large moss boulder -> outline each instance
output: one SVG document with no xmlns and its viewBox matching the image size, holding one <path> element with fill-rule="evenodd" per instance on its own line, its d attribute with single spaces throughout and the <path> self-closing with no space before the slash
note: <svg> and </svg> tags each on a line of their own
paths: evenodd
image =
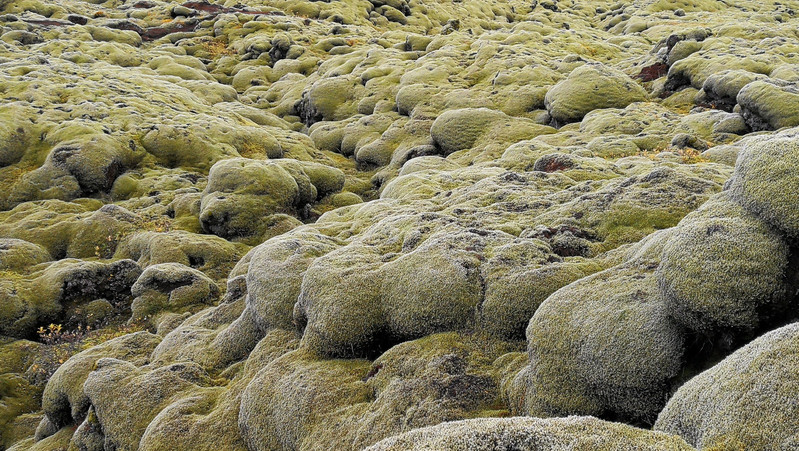
<svg viewBox="0 0 799 451">
<path fill-rule="evenodd" d="M 317 439 L 313 433 L 334 435 L 338 433 L 324 419 L 334 419 L 336 408 L 368 401 L 370 392 L 362 380 L 369 367 L 369 362 L 362 360 L 323 360 L 306 351 L 298 350 L 283 355 L 272 362 L 259 372 L 243 393 L 239 417 L 239 426 L 249 449 L 259 451 L 279 449 L 313 449 Z"/>
<path fill-rule="evenodd" d="M 712 74 L 704 82 L 702 88 L 707 102 L 720 109 L 731 110 L 737 102 L 737 97 L 742 88 L 754 81 L 768 79 L 765 75 L 754 73 L 741 69 L 736 69 L 732 70 L 727 70 Z"/>
<path fill-rule="evenodd" d="M 11 238 L 0 238 L 0 271 L 24 271 L 37 264 L 46 262 L 52 259 L 48 252 L 40 246 L 23 240 Z"/>
<path fill-rule="evenodd" d="M 36 271 L 29 275 L 9 271 L 0 281 L 0 334 L 17 337 L 34 337 L 36 327 L 52 322 L 61 323 L 66 317 L 73 316 L 82 304 L 99 299 L 109 300 L 119 311 L 123 311 L 131 298 L 130 288 L 141 273 L 141 268 L 131 260 L 124 259 L 108 263 L 70 259 L 64 259 L 42 267 L 33 267 Z"/>
<path fill-rule="evenodd" d="M 179 230 L 165 232 L 156 232 L 142 231 L 125 238 L 117 249 L 114 258 L 130 258 L 135 260 L 143 267 L 163 263 L 179 263 L 201 271 L 213 279 L 218 280 L 225 279 L 238 261 L 246 252 L 247 246 L 239 243 L 234 243 L 213 235 L 202 235 Z"/>
<path fill-rule="evenodd" d="M 145 367 L 141 368 L 128 361 L 112 358 L 102 358 L 96 362 L 94 371 L 89 374 L 83 388 L 90 401 L 102 430 L 105 449 L 115 449 L 134 450 L 139 448 L 140 441 L 150 423 L 161 410 L 173 402 L 180 396 L 186 397 L 189 391 L 202 392 L 201 388 L 211 386 L 211 380 L 204 370 L 194 363 L 176 363 L 153 369 Z"/>
<path fill-rule="evenodd" d="M 799 125 L 799 112 L 797 108 L 799 104 L 799 91 L 795 86 L 768 80 L 758 80 L 745 85 L 737 94 L 737 102 L 741 107 L 742 113 L 748 124 L 753 130 L 772 130 Z"/>
<path fill-rule="evenodd" d="M 465 108 L 446 111 L 436 118 L 431 127 L 430 134 L 435 145 L 444 155 L 449 155 L 455 152 L 470 149 L 474 147 L 486 147 L 493 143 L 505 143 L 505 146 L 519 141 L 554 132 L 552 128 L 536 123 L 532 120 L 512 117 L 502 112 L 486 108 Z"/>
<path fill-rule="evenodd" d="M 748 210 L 772 224 L 791 237 L 799 236 L 799 202 L 796 197 L 799 190 L 799 175 L 795 170 L 799 161 L 799 139 L 792 136 L 778 136 L 746 145 L 738 158 L 730 186 L 731 196 Z"/>
<path fill-rule="evenodd" d="M 623 108 L 632 103 L 644 101 L 648 98 L 646 91 L 628 76 L 622 72 L 600 64 L 585 64 L 573 70 L 566 79 L 557 84 L 547 92 L 545 99 L 545 105 L 555 125 L 561 125 L 573 122 L 579 122 L 588 113 L 596 109 L 611 108 Z"/>
<path fill-rule="evenodd" d="M 220 292 L 219 288 L 208 276 L 197 270 L 178 263 L 164 263 L 150 266 L 144 270 L 131 289 L 132 294 L 135 298 L 131 305 L 132 316 L 134 320 L 154 319 L 163 313 L 183 313 L 204 305 L 212 304 L 218 300 Z"/>
<path fill-rule="evenodd" d="M 580 280 L 557 291 L 540 306 L 530 321 L 527 332 L 530 367 L 521 375 L 527 377 L 527 411 L 532 416 L 557 416 L 574 414 L 606 416 L 632 422 L 652 422 L 665 403 L 674 379 L 681 372 L 685 337 L 680 327 L 669 318 L 665 303 L 659 292 L 653 273 L 643 265 L 629 265 L 610 269 Z"/>
<path fill-rule="evenodd" d="M 767 224 L 729 199 L 726 192 L 711 199 L 700 209 L 684 218 L 664 249 L 661 263 L 657 270 L 658 283 L 667 301 L 669 314 L 681 324 L 698 333 L 727 343 L 738 335 L 750 336 L 765 324 L 787 312 L 785 275 L 788 264 L 788 245 L 782 237 Z"/>
<path fill-rule="evenodd" d="M 301 222 L 286 215 L 301 216 L 303 206 L 315 201 L 319 197 L 340 190 L 344 184 L 344 174 L 340 170 L 320 164 L 285 160 L 268 161 L 239 158 L 220 161 L 211 168 L 208 182 L 201 201 L 199 219 L 204 230 L 227 239 L 236 239 L 260 244 L 266 233 L 268 238 L 296 227 Z"/>
<path fill-rule="evenodd" d="M 274 238 L 257 247 L 250 253 L 251 257 L 246 278 L 248 291 L 247 303 L 254 313 L 257 322 L 263 329 L 276 328 L 293 329 L 292 317 L 294 306 L 300 293 L 305 272 L 314 260 L 338 248 L 340 243 L 336 240 L 311 230 L 297 230 L 290 236 L 283 236 Z"/>
<path fill-rule="evenodd" d="M 680 387 L 661 413 L 654 429 L 682 436 L 691 445 L 701 449 L 794 450 L 799 444 L 799 407 L 796 402 L 799 392 L 799 323 L 794 323 L 763 335 Z"/>
<path fill-rule="evenodd" d="M 94 370 L 96 362 L 103 357 L 111 357 L 143 365 L 149 358 L 150 354 L 161 340 L 158 336 L 145 332 L 138 332 L 113 339 L 74 355 L 56 370 L 47 383 L 42 398 L 42 405 L 47 421 L 58 428 L 72 424 L 80 424 L 86 417 L 90 404 L 89 398 L 84 391 L 83 386 L 90 372 Z"/>
<path fill-rule="evenodd" d="M 550 451 L 615 449 L 676 451 L 693 449 L 677 436 L 635 428 L 624 424 L 604 421 L 591 417 L 573 417 L 544 419 L 524 417 L 504 418 L 484 418 L 451 422 L 411 431 L 384 440 L 368 448 L 367 451 L 385 451 L 445 449 L 454 451 L 510 449 L 524 451 Z"/>
</svg>

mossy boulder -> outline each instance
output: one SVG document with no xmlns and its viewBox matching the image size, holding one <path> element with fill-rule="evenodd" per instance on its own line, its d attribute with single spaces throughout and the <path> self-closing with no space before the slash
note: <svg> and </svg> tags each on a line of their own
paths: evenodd
<svg viewBox="0 0 799 451">
<path fill-rule="evenodd" d="M 555 416 L 575 414 L 606 416 L 632 422 L 651 423 L 665 403 L 673 380 L 681 372 L 685 337 L 681 328 L 669 318 L 665 300 L 661 297 L 653 272 L 645 269 L 651 260 L 613 268 L 577 281 L 557 291 L 543 302 L 530 321 L 527 331 L 530 365 L 527 374 L 527 412 L 534 416 Z"/>
<path fill-rule="evenodd" d="M 118 243 L 126 236 L 134 232 L 143 221 L 140 217 L 125 208 L 112 204 L 107 204 L 96 210 L 88 216 L 75 224 L 72 230 L 74 234 L 66 250 L 66 255 L 75 258 L 89 258 L 96 257 L 108 259 L 114 255 Z"/>
<path fill-rule="evenodd" d="M 638 241 L 654 231 L 675 226 L 684 216 L 701 205 L 711 196 L 720 190 L 729 172 L 729 167 L 713 167 L 691 168 L 669 164 L 645 165 L 639 156 L 617 161 L 617 167 L 624 167 L 629 164 L 637 167 L 631 176 L 611 179 L 594 191 L 580 195 L 548 210 L 536 218 L 538 223 L 556 229 L 566 225 L 586 237 L 590 237 L 590 252 L 603 252 L 625 244 Z M 676 192 L 684 193 L 677 197 Z"/>
<path fill-rule="evenodd" d="M 549 296 L 560 288 L 601 269 L 601 265 L 578 261 L 549 262 L 558 258 L 546 247 L 536 252 L 536 245 L 520 240 L 520 242 L 509 244 L 498 249 L 483 271 L 485 291 L 478 319 L 480 328 L 493 335 L 507 339 L 522 339 L 528 322 L 538 308 Z"/>
<path fill-rule="evenodd" d="M 362 360 L 322 360 L 307 351 L 298 350 L 287 353 L 268 364 L 252 381 L 243 393 L 239 417 L 239 426 L 249 449 L 261 451 L 277 449 L 313 449 L 317 439 L 313 433 L 316 429 L 321 434 L 335 434 L 323 418 L 335 419 L 335 408 L 365 402 L 370 399 L 370 392 L 363 379 L 369 368 L 369 362 Z"/>
<path fill-rule="evenodd" d="M 558 83 L 547 92 L 545 99 L 546 108 L 555 124 L 562 125 L 580 121 L 588 113 L 594 110 L 606 108 L 622 108 L 634 102 L 642 102 L 647 100 L 647 94 L 645 90 L 628 76 L 622 72 L 600 64 L 585 64 L 573 70 L 566 79 Z"/>
<path fill-rule="evenodd" d="M 274 213 L 290 212 L 300 201 L 300 189 L 296 180 L 281 164 L 271 161 L 240 159 L 231 159 L 218 162 L 211 169 L 208 182 L 201 202 L 200 221 L 204 229 L 224 238 L 248 237 L 264 233 L 262 219 Z"/>
<path fill-rule="evenodd" d="M 90 406 L 90 401 L 83 388 L 84 383 L 90 372 L 94 370 L 96 362 L 102 357 L 110 357 L 131 361 L 138 364 L 144 364 L 149 358 L 150 354 L 161 340 L 158 336 L 145 332 L 138 332 L 110 340 L 106 342 L 81 352 L 73 356 L 57 369 L 48 382 L 42 396 L 42 407 L 48 421 L 58 429 L 64 426 L 81 423 L 86 417 Z"/>
<path fill-rule="evenodd" d="M 41 389 L 35 386 L 20 373 L 0 373 L 0 398 L 2 402 L 0 406 L 0 447 L 6 448 L 21 438 L 31 434 L 33 424 L 29 421 L 24 423 L 17 421 L 21 415 L 38 410 L 39 406 L 38 398 L 41 393 Z"/>
<path fill-rule="evenodd" d="M 792 237 L 799 236 L 799 211 L 796 207 L 794 196 L 799 186 L 799 177 L 794 170 L 799 159 L 799 142 L 794 136 L 778 136 L 745 145 L 737 160 L 735 170 L 730 185 L 730 196 L 751 212 L 778 228 L 784 233 Z"/>
<path fill-rule="evenodd" d="M 8 166 L 19 162 L 25 155 L 29 145 L 33 140 L 35 133 L 33 125 L 28 118 L 35 114 L 34 110 L 29 106 L 21 102 L 9 102 L 0 107 L 0 115 L 3 119 L 0 128 L 0 142 L 4 143 L 0 147 L 0 167 Z"/>
<path fill-rule="evenodd" d="M 146 267 L 130 290 L 135 298 L 131 305 L 132 319 L 139 320 L 150 317 L 156 317 L 163 312 L 182 313 L 198 306 L 212 304 L 218 300 L 220 291 L 217 285 L 202 272 L 178 263 L 164 263 Z"/>
<path fill-rule="evenodd" d="M 443 423 L 439 425 L 419 429 L 386 439 L 368 448 L 369 451 L 425 450 L 430 449 L 471 450 L 511 449 L 529 451 L 550 450 L 603 449 L 670 450 L 689 450 L 694 449 L 677 436 L 640 429 L 623 424 L 604 421 L 591 417 L 573 417 L 547 419 L 520 417 L 496 419 L 484 418 Z"/>
<path fill-rule="evenodd" d="M 301 223 L 285 215 L 302 216 L 304 206 L 315 201 L 318 197 L 338 191 L 344 186 L 345 178 L 343 172 L 335 168 L 312 162 L 300 162 L 290 159 L 269 161 L 240 158 L 220 161 L 211 168 L 209 179 L 201 200 L 199 220 L 204 230 L 228 239 L 236 239 L 256 244 L 267 238 L 295 227 Z"/>
<path fill-rule="evenodd" d="M 295 233 L 291 236 L 274 238 L 255 248 L 252 252 L 247 277 L 248 298 L 247 303 L 254 312 L 258 322 L 264 329 L 277 327 L 287 329 L 295 328 L 292 322 L 293 309 L 300 292 L 304 273 L 314 260 L 338 248 L 339 242 L 322 234 L 309 230 L 303 233 Z"/>
<path fill-rule="evenodd" d="M 795 401 L 799 388 L 796 367 L 799 362 L 799 324 L 794 323 L 763 335 L 680 387 L 660 414 L 655 425 L 656 430 L 679 435 L 693 446 L 703 449 L 736 449 L 759 450 L 790 449 L 798 444 L 799 412 Z"/>
<path fill-rule="evenodd" d="M 658 283 L 667 301 L 669 314 L 677 321 L 693 331 L 722 341 L 749 336 L 771 321 L 784 315 L 789 307 L 786 303 L 786 272 L 788 264 L 788 245 L 782 237 L 767 224 L 729 199 L 725 192 L 710 200 L 698 210 L 684 218 L 664 248 L 661 263 L 657 270 Z"/>
<path fill-rule="evenodd" d="M 17 337 L 33 337 L 36 327 L 52 322 L 62 322 L 78 305 L 98 299 L 112 300 L 118 310 L 123 310 L 130 299 L 130 288 L 141 272 L 141 268 L 132 260 L 120 260 L 109 263 L 93 262 L 70 259 L 65 259 L 48 265 L 28 276 L 23 276 L 17 273 L 8 273 L 0 282 L 0 331 L 5 335 Z"/>
<path fill-rule="evenodd" d="M 311 85 L 307 91 L 303 92 L 299 107 L 300 116 L 306 124 L 310 125 L 319 121 L 336 121 L 344 119 L 357 113 L 357 105 L 364 91 L 359 78 L 352 76 L 341 75 L 336 77 L 322 78 Z"/>
<path fill-rule="evenodd" d="M 458 151 L 466 150 L 477 147 L 485 147 L 498 143 L 510 144 L 527 139 L 531 139 L 539 135 L 553 133 L 555 129 L 536 123 L 531 120 L 509 116 L 502 112 L 485 108 L 466 108 L 446 111 L 436 118 L 429 130 L 434 144 L 446 156 Z"/>
<path fill-rule="evenodd" d="M 138 449 L 140 441 L 150 423 L 157 414 L 179 396 L 187 396 L 187 391 L 198 390 L 211 384 L 210 378 L 203 369 L 193 363 L 175 363 L 154 369 L 140 368 L 128 361 L 111 358 L 101 358 L 96 362 L 94 371 L 89 374 L 84 385 L 83 389 L 95 411 L 97 419 L 102 428 L 105 448 L 128 449 Z"/>
<path fill-rule="evenodd" d="M 55 168 L 64 169 L 77 180 L 83 194 L 90 194 L 109 190 L 116 178 L 130 168 L 135 168 L 144 155 L 143 150 L 137 147 L 131 137 L 121 136 L 115 137 L 104 135 L 85 135 L 77 139 L 60 143 L 51 150 L 46 164 L 52 164 Z"/>
<path fill-rule="evenodd" d="M 40 263 L 50 261 L 52 258 L 47 251 L 40 246 L 23 240 L 11 238 L 2 238 L 0 241 L 0 271 L 24 271 Z"/>
<path fill-rule="evenodd" d="M 795 86 L 768 80 L 758 80 L 745 85 L 739 92 L 736 98 L 747 124 L 754 130 L 772 130 L 799 125 L 799 113 L 796 106 L 799 105 L 799 91 Z"/>
<path fill-rule="evenodd" d="M 432 125 L 431 132 L 434 143 L 441 149 L 443 154 L 447 155 L 457 151 L 471 148 L 476 142 L 494 123 L 507 118 L 504 113 L 486 108 L 451 110 L 440 115 Z"/>
<path fill-rule="evenodd" d="M 277 139 L 265 129 L 251 125 L 234 125 L 208 117 L 206 127 L 195 124 L 178 125 L 164 124 L 154 125 L 141 139 L 142 146 L 156 158 L 158 162 L 167 167 L 194 168 L 206 172 L 218 161 L 241 156 L 279 158 L 283 155 L 283 150 Z M 185 118 L 194 123 L 196 118 Z"/>
<path fill-rule="evenodd" d="M 730 111 L 737 103 L 737 97 L 742 88 L 754 81 L 759 80 L 768 80 L 767 76 L 750 72 L 742 69 L 723 71 L 713 74 L 706 79 L 702 87 L 706 101 L 718 108 Z"/>
<path fill-rule="evenodd" d="M 391 348 L 372 363 L 362 360 L 337 360 L 323 359 L 302 349 L 283 355 L 267 364 L 243 392 L 239 419 L 243 433 L 252 449 L 277 449 L 294 447 L 304 449 L 361 449 L 386 437 L 409 429 L 437 424 L 443 421 L 465 418 L 478 412 L 483 415 L 501 415 L 506 412 L 500 407 L 498 386 L 494 361 L 515 347 L 487 337 L 453 333 L 442 333 L 403 343 Z M 338 428 L 328 428 L 331 423 L 338 424 Z"/>
<path fill-rule="evenodd" d="M 224 279 L 248 249 L 245 245 L 230 242 L 222 238 L 212 235 L 202 235 L 183 231 L 178 230 L 166 232 L 139 232 L 128 237 L 120 243 L 113 258 L 128 258 L 136 260 L 141 267 L 162 263 L 179 263 L 199 270 L 215 280 Z"/>
</svg>

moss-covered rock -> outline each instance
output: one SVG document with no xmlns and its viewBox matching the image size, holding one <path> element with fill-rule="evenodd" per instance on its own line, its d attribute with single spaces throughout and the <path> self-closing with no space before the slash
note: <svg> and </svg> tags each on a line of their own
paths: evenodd
<svg viewBox="0 0 799 451">
<path fill-rule="evenodd" d="M 654 275 L 647 267 L 651 260 L 643 264 L 613 268 L 578 281 L 559 290 L 544 301 L 530 321 L 527 331 L 528 349 L 530 359 L 526 400 L 528 413 L 534 416 L 554 416 L 574 414 L 588 414 L 622 419 L 631 422 L 652 422 L 665 403 L 675 377 L 680 374 L 685 336 L 680 327 L 669 318 L 665 301 L 660 295 Z"/>
<path fill-rule="evenodd" d="M 731 355 L 713 367 L 690 380 L 676 392 L 658 418 L 655 429 L 682 436 L 690 445 L 703 449 L 750 449 L 754 450 L 789 449 L 797 445 L 797 407 L 793 401 L 797 395 L 797 341 L 799 337 L 799 325 L 794 323 L 763 335 Z"/>
<path fill-rule="evenodd" d="M 500 142 L 509 144 L 541 135 L 555 132 L 552 128 L 538 124 L 531 120 L 511 117 L 502 112 L 484 108 L 468 108 L 447 111 L 440 115 L 433 123 L 430 132 L 434 143 L 441 151 L 445 155 L 479 146 L 485 147 L 491 143 Z"/>
<path fill-rule="evenodd" d="M 113 339 L 84 351 L 73 356 L 57 369 L 46 385 L 42 398 L 42 407 L 48 421 L 56 426 L 56 430 L 63 426 L 74 424 L 80 424 L 86 417 L 90 404 L 89 398 L 84 391 L 83 385 L 90 372 L 94 371 L 96 362 L 101 358 L 110 357 L 131 361 L 137 364 L 143 364 L 149 359 L 149 355 L 160 341 L 160 337 L 146 332 L 139 332 Z"/>
<path fill-rule="evenodd" d="M 105 448 L 113 447 L 119 449 L 138 449 L 140 441 L 149 424 L 159 411 L 171 403 L 176 395 L 189 390 L 198 390 L 211 384 L 210 378 L 198 365 L 191 363 L 175 363 L 150 371 L 139 369 L 134 363 L 113 358 L 102 358 L 96 362 L 95 369 L 88 375 L 83 389 L 95 411 L 98 420 L 102 426 Z"/>
<path fill-rule="evenodd" d="M 516 417 L 501 419 L 479 419 L 451 422 L 412 431 L 386 439 L 366 449 L 373 451 L 439 449 L 462 450 L 515 449 L 529 451 L 543 450 L 602 449 L 679 450 L 688 450 L 693 449 L 677 436 L 644 430 L 618 423 L 607 422 L 591 417 L 574 417 L 550 419 Z"/>
<path fill-rule="evenodd" d="M 681 324 L 694 331 L 722 341 L 749 336 L 771 321 L 784 315 L 789 306 L 786 302 L 786 272 L 788 264 L 788 245 L 780 235 L 765 223 L 729 199 L 725 192 L 710 200 L 698 210 L 684 218 L 673 237 L 666 244 L 657 273 L 658 282 L 667 301 L 669 314 Z"/>
<path fill-rule="evenodd" d="M 566 80 L 561 81 L 548 91 L 545 99 L 546 107 L 555 124 L 561 125 L 579 121 L 588 113 L 594 110 L 606 108 L 622 108 L 634 102 L 641 102 L 647 99 L 646 91 L 639 85 L 625 74 L 617 70 L 601 65 L 585 64 L 573 70 Z"/>
<path fill-rule="evenodd" d="M 201 200 L 199 219 L 204 230 L 225 238 L 242 240 L 246 242 L 260 243 L 265 234 L 274 235 L 277 230 L 286 231 L 301 224 L 285 216 L 288 212 L 301 217 L 302 207 L 314 201 L 320 196 L 340 190 L 345 182 L 343 171 L 317 163 L 288 160 L 262 161 L 241 158 L 220 161 L 211 168 L 209 179 Z"/>
<path fill-rule="evenodd" d="M 287 329 L 293 329 L 292 318 L 294 306 L 300 293 L 304 273 L 315 259 L 328 253 L 339 247 L 339 243 L 335 240 L 318 233 L 308 231 L 302 234 L 296 233 L 291 237 L 281 237 L 270 240 L 253 250 L 247 274 L 248 304 L 253 311 L 259 323 L 264 329 L 276 327 Z"/>
<path fill-rule="evenodd" d="M 792 169 L 796 160 L 799 156 L 799 146 L 795 137 L 790 136 L 778 137 L 760 142 L 752 142 L 745 146 L 737 161 L 734 175 L 731 180 L 730 189 L 731 196 L 748 210 L 793 237 L 799 235 L 799 212 L 795 207 L 794 197 L 799 180 Z"/>
<path fill-rule="evenodd" d="M 165 263 L 150 266 L 143 271 L 131 289 L 131 294 L 136 297 L 131 304 L 132 320 L 139 320 L 149 317 L 155 320 L 163 312 L 182 313 L 200 305 L 208 305 L 218 301 L 220 290 L 214 282 L 200 271 L 178 263 Z"/>
<path fill-rule="evenodd" d="M 796 106 L 799 102 L 799 91 L 793 86 L 771 81 L 762 80 L 752 82 L 740 89 L 736 99 L 741 108 L 742 114 L 751 128 L 755 130 L 772 130 L 799 125 L 799 113 L 796 113 Z"/>
<path fill-rule="evenodd" d="M 47 251 L 40 246 L 23 240 L 10 238 L 0 239 L 0 271 L 24 271 L 35 265 L 48 261 L 52 258 Z"/>
<path fill-rule="evenodd" d="M 224 279 L 242 256 L 246 253 L 247 246 L 234 243 L 212 235 L 203 235 L 195 234 L 184 231 L 171 231 L 169 232 L 140 232 L 130 236 L 121 243 L 115 254 L 115 258 L 130 258 L 135 260 L 143 267 L 155 264 L 175 262 L 188 266 L 203 272 L 213 279 Z"/>
<path fill-rule="evenodd" d="M 706 101 L 719 108 L 729 111 L 736 105 L 738 93 L 748 84 L 756 80 L 764 80 L 769 78 L 764 75 L 750 72 L 739 69 L 737 70 L 729 70 L 716 73 L 708 77 L 705 81 L 702 87 Z"/>
<path fill-rule="evenodd" d="M 104 263 L 66 259 L 50 264 L 27 277 L 16 273 L 8 273 L 0 285 L 0 302 L 3 306 L 0 315 L 0 330 L 5 335 L 20 337 L 33 337 L 37 327 L 52 322 L 60 322 L 80 304 L 97 299 L 111 300 L 116 305 L 118 310 L 124 310 L 130 298 L 130 288 L 141 273 L 141 268 L 132 260 L 120 260 L 110 263 Z"/>
<path fill-rule="evenodd" d="M 293 448 L 313 448 L 316 439 L 311 433 L 321 426 L 317 415 L 334 414 L 333 407 L 367 401 L 370 396 L 368 388 L 362 380 L 369 368 L 369 362 L 362 360 L 319 360 L 306 351 L 293 351 L 273 361 L 256 376 L 242 395 L 241 409 L 239 413 L 239 425 L 249 449 L 262 450 Z"/>
</svg>

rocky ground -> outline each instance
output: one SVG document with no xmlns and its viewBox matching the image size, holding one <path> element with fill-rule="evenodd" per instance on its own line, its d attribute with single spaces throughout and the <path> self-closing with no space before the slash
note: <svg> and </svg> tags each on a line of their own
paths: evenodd
<svg viewBox="0 0 799 451">
<path fill-rule="evenodd" d="M 799 322 L 799 230 L 799 0 L 635 0 L 630 2 L 554 0 L 231 0 L 218 3 L 148 0 L 0 0 L 0 450 L 460 450 L 501 449 L 550 450 L 787 450 L 799 448 Z"/>
</svg>

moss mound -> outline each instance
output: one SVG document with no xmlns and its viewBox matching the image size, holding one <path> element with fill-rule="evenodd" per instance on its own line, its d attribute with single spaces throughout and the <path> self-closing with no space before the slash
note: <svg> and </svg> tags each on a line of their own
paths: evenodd
<svg viewBox="0 0 799 451">
<path fill-rule="evenodd" d="M 478 419 L 452 422 L 413 431 L 382 441 L 367 449 L 371 451 L 388 450 L 412 450 L 435 449 L 468 450 L 484 450 L 502 448 L 530 451 L 548 450 L 595 449 L 685 450 L 693 449 L 677 436 L 643 430 L 620 424 L 606 422 L 590 417 L 575 417 L 547 419 L 517 417 L 502 419 Z"/>
<path fill-rule="evenodd" d="M 797 428 L 796 405 L 792 401 L 796 396 L 797 339 L 799 339 L 799 325 L 792 324 L 763 335 L 734 353 L 715 366 L 690 380 L 677 391 L 658 418 L 655 429 L 669 433 L 678 434 L 693 446 L 703 449 L 729 449 L 740 448 L 756 450 L 777 449 L 789 449 L 797 443 Z"/>
</svg>

